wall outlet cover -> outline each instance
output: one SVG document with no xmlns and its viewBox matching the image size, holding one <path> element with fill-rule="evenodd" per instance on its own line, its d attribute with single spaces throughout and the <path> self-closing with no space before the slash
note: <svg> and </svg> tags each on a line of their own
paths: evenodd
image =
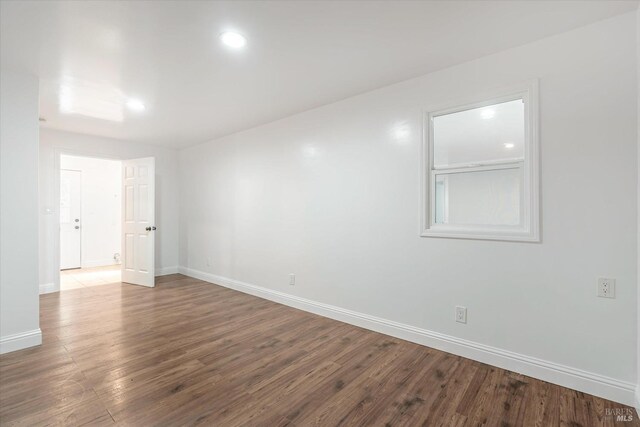
<svg viewBox="0 0 640 427">
<path fill-rule="evenodd" d="M 605 298 L 615 298 L 615 279 L 611 278 L 598 278 L 597 285 L 597 296 Z"/>
<path fill-rule="evenodd" d="M 455 309 L 455 318 L 456 322 L 463 323 L 467 324 L 467 308 L 462 306 L 456 306 Z"/>
</svg>

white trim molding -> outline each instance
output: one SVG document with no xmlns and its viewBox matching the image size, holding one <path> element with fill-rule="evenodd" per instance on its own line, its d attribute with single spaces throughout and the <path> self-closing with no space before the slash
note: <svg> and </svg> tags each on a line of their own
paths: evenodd
<svg viewBox="0 0 640 427">
<path fill-rule="evenodd" d="M 177 274 L 179 269 L 177 266 L 172 266 L 170 267 L 165 267 L 157 268 L 155 271 L 155 275 L 156 277 L 161 276 L 173 274 Z"/>
<path fill-rule="evenodd" d="M 185 267 L 179 267 L 179 272 L 185 275 L 309 312 L 405 340 L 447 352 L 535 378 L 628 405 L 634 405 L 636 384 L 525 355 L 444 334 L 322 303 L 228 278 Z"/>
<path fill-rule="evenodd" d="M 31 347 L 41 345 L 42 343 L 42 334 L 40 329 L 34 329 L 36 330 L 27 331 L 22 333 L 5 336 L 0 338 L 0 354 L 7 353 Z"/>
<path fill-rule="evenodd" d="M 59 290 L 54 282 L 50 282 L 52 283 L 40 284 L 39 287 L 39 292 L 41 295 L 55 292 L 59 291 Z"/>
<path fill-rule="evenodd" d="M 635 395 L 635 403 L 636 415 L 640 417 L 640 383 L 636 386 Z"/>
</svg>

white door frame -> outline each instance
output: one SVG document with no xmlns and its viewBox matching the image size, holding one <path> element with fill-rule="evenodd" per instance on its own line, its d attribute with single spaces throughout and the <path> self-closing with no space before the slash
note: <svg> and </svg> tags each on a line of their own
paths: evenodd
<svg viewBox="0 0 640 427">
<path fill-rule="evenodd" d="M 120 161 L 127 160 L 119 156 L 113 156 L 89 150 L 84 150 L 70 149 L 62 147 L 53 147 L 54 159 L 54 167 L 53 192 L 54 198 L 52 207 L 53 211 L 53 221 L 59 228 L 60 220 L 60 174 L 61 156 L 66 155 Z M 53 271 L 54 283 L 54 288 L 52 292 L 60 292 L 60 233 L 58 229 L 57 233 L 53 233 L 54 255 Z"/>
</svg>

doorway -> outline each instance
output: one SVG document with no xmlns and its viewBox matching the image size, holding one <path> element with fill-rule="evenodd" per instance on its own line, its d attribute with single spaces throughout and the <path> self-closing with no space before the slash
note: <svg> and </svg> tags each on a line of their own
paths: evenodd
<svg viewBox="0 0 640 427">
<path fill-rule="evenodd" d="M 122 161 L 62 154 L 60 159 L 60 291 L 121 282 L 121 268 L 122 202 L 121 198 L 122 188 Z"/>
</svg>

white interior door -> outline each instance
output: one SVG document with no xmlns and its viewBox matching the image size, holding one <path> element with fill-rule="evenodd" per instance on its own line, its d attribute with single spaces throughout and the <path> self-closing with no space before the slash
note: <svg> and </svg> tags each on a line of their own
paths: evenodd
<svg viewBox="0 0 640 427">
<path fill-rule="evenodd" d="M 72 269 L 81 267 L 81 172 L 76 170 L 60 170 L 60 269 Z"/>
<path fill-rule="evenodd" d="M 155 226 L 155 159 L 151 157 L 123 161 L 122 171 L 123 175 L 122 208 L 123 223 L 122 250 L 123 255 L 122 270 L 122 282 L 151 287 L 155 286 L 154 244 Z"/>
</svg>

